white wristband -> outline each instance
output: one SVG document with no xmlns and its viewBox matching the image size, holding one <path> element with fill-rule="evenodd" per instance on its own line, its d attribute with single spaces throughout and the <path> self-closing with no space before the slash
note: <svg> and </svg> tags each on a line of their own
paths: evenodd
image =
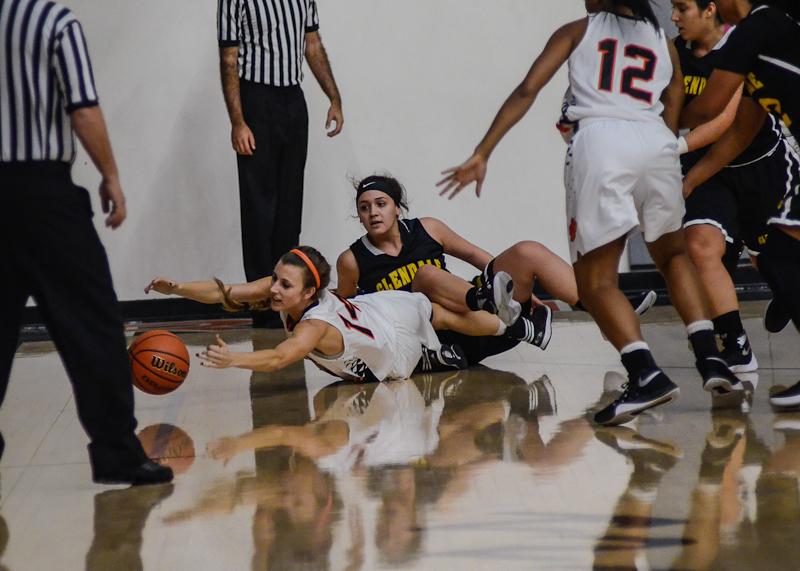
<svg viewBox="0 0 800 571">
<path fill-rule="evenodd" d="M 685 137 L 681 136 L 677 139 L 678 149 L 678 151 L 679 155 L 685 154 L 689 150 L 687 141 L 686 141 Z"/>
</svg>

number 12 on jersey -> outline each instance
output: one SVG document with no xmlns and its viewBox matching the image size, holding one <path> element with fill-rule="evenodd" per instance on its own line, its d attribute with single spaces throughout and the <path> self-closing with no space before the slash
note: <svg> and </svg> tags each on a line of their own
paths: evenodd
<svg viewBox="0 0 800 571">
<path fill-rule="evenodd" d="M 619 92 L 652 105 L 653 93 L 637 86 L 633 83 L 637 81 L 647 82 L 653 79 L 657 60 L 657 56 L 652 50 L 634 44 L 624 46 L 624 54 L 627 59 L 635 60 L 635 64 L 624 68 L 621 74 Z M 615 80 L 615 66 L 619 41 L 613 38 L 608 38 L 598 43 L 598 50 L 601 55 L 600 75 L 598 89 L 602 91 L 613 92 Z"/>
</svg>

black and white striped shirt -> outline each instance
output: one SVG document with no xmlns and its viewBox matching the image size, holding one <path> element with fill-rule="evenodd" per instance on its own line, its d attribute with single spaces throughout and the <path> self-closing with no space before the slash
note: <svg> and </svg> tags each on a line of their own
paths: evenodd
<svg viewBox="0 0 800 571">
<path fill-rule="evenodd" d="M 303 76 L 302 67 L 305 45 L 305 33 L 316 31 L 319 27 L 316 0 L 218 0 L 218 40 L 221 47 L 239 46 L 239 76 L 246 80 L 274 86 L 289 86 L 301 84 Z"/>
<path fill-rule="evenodd" d="M 97 105 L 98 99 L 84 35 L 80 24 L 70 10 L 51 0 L 0 0 L 0 162 L 35 161 L 54 161 L 73 162 L 75 154 L 75 140 L 68 114 L 79 108 Z"/>
</svg>

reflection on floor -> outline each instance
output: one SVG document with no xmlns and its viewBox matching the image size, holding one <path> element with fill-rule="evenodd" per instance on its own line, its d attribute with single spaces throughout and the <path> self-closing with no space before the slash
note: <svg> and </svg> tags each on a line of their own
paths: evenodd
<svg viewBox="0 0 800 571">
<path fill-rule="evenodd" d="M 405 381 L 379 384 L 341 383 L 303 363 L 279 374 L 251 374 L 240 370 L 208 371 L 195 363 L 182 389 L 163 398 L 136 393 L 141 440 L 151 455 L 171 464 L 177 475 L 174 485 L 129 489 L 91 485 L 82 432 L 59 359 L 48 342 L 25 343 L 19 352 L 0 422 L 7 446 L 0 468 L 0 569 L 322 569 L 345 570 L 398 569 L 797 569 L 800 551 L 800 413 L 773 413 L 766 398 L 771 388 L 800 378 L 800 338 L 793 328 L 768 337 L 758 320 L 763 304 L 748 304 L 746 324 L 762 369 L 747 379 L 752 393 L 737 402 L 711 402 L 692 367 L 684 332 L 669 309 L 659 308 L 646 317 L 645 334 L 662 366 L 683 389 L 679 400 L 621 428 L 597 428 L 587 414 L 612 398 L 624 381 L 616 355 L 591 322 L 571 316 L 558 322 L 548 351 L 520 347 L 467 372 L 421 375 Z M 234 328 L 222 334 L 236 348 L 271 347 L 283 334 Z M 213 338 L 207 328 L 181 324 L 181 334 L 193 354 Z"/>
</svg>

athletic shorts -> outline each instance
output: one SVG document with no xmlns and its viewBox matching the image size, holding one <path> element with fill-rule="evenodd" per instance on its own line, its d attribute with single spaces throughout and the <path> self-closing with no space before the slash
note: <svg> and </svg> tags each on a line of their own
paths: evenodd
<svg viewBox="0 0 800 571">
<path fill-rule="evenodd" d="M 388 291 L 380 293 L 379 300 L 388 302 L 381 306 L 394 327 L 396 345 L 394 349 L 392 370 L 385 378 L 392 379 L 408 378 L 413 372 L 422 355 L 422 347 L 437 351 L 441 344 L 431 323 L 432 313 L 432 306 L 430 301 L 424 294 L 401 291 Z"/>
<path fill-rule="evenodd" d="M 684 212 L 681 174 L 676 137 L 664 124 L 657 122 L 642 122 L 613 119 L 594 119 L 580 121 L 580 128 L 571 142 L 565 167 L 566 199 L 570 250 L 573 263 L 581 256 L 641 228 L 646 242 L 653 242 L 664 235 L 681 229 Z"/>
<path fill-rule="evenodd" d="M 784 201 L 784 197 L 791 188 L 794 179 L 795 191 L 799 180 L 798 173 L 800 163 L 793 150 L 782 140 L 770 154 L 754 162 L 743 165 L 728 167 L 695 189 L 686 201 L 686 214 L 684 218 L 684 227 L 706 224 L 716 227 L 725 238 L 731 257 L 738 258 L 742 242 L 750 255 L 757 256 L 766 242 L 769 222 L 779 217 L 779 207 L 782 201 L 790 207 L 786 215 L 794 220 L 794 224 L 800 224 L 800 205 L 793 204 L 793 200 Z M 687 172 L 692 166 L 687 164 Z"/>
<path fill-rule="evenodd" d="M 780 157 L 776 160 L 783 165 L 784 170 L 780 181 L 783 185 L 784 193 L 777 206 L 777 212 L 769 218 L 768 223 L 796 227 L 800 227 L 800 156 L 794 146 L 787 141 L 782 141 L 776 154 Z"/>
</svg>

